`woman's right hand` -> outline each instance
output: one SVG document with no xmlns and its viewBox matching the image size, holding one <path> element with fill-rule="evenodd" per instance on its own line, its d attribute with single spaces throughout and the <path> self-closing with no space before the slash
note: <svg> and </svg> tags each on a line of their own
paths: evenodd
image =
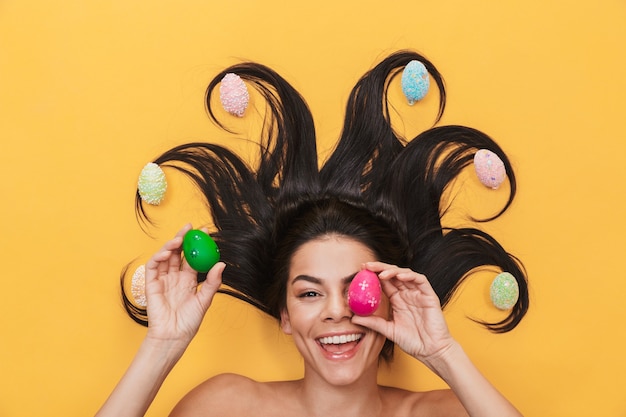
<svg viewBox="0 0 626 417">
<path fill-rule="evenodd" d="M 196 334 L 217 290 L 222 283 L 222 273 L 225 267 L 224 262 L 219 262 L 209 271 L 205 282 L 198 286 L 197 274 L 181 256 L 183 236 L 191 229 L 191 225 L 186 225 L 169 241 L 146 263 L 145 272 L 145 279 L 148 321 L 149 321 L 147 339 L 157 341 L 179 342 L 186 346 Z"/>
</svg>

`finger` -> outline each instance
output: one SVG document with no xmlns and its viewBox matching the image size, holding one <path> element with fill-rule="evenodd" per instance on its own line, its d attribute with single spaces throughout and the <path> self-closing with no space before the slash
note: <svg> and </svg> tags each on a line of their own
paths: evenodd
<svg viewBox="0 0 626 417">
<path fill-rule="evenodd" d="M 200 297 L 202 304 L 208 308 L 209 304 L 210 305 L 215 294 L 219 288 L 222 282 L 222 275 L 226 265 L 224 262 L 219 262 L 211 268 L 208 273 L 206 279 L 202 284 L 198 292 L 198 297 Z"/>
<path fill-rule="evenodd" d="M 385 271 L 380 274 L 384 276 L 380 279 L 394 278 L 400 281 L 405 282 L 412 282 L 417 284 L 421 284 L 428 281 L 425 275 L 417 273 L 410 269 L 402 268 L 392 272 L 390 271 Z"/>
<path fill-rule="evenodd" d="M 392 329 L 393 323 L 384 319 L 384 318 L 377 316 L 362 316 L 354 315 L 351 320 L 354 324 L 368 328 L 384 336 L 389 339 L 392 339 Z"/>
<path fill-rule="evenodd" d="M 402 268 L 392 265 L 385 264 L 377 262 L 372 262 L 365 265 L 369 269 L 370 265 L 373 269 L 379 270 L 378 275 L 381 282 L 390 281 L 397 281 L 403 284 L 395 284 L 398 288 L 417 289 L 423 286 L 426 289 L 430 288 L 430 284 L 426 276 L 418 273 L 408 268 Z"/>
<path fill-rule="evenodd" d="M 168 264 L 169 259 L 172 257 L 172 247 L 175 247 L 177 243 L 175 242 L 169 241 L 156 253 L 148 260 L 145 266 L 146 270 L 146 281 L 150 281 L 157 278 L 160 275 L 167 272 Z M 179 239 L 178 237 L 173 240 Z"/>
<path fill-rule="evenodd" d="M 381 287 L 385 295 L 391 300 L 392 296 L 393 296 L 402 289 L 398 288 L 395 281 L 387 280 L 381 280 Z"/>
<path fill-rule="evenodd" d="M 158 259 L 162 261 L 158 264 L 158 271 L 159 275 L 164 275 L 170 272 L 177 272 L 180 268 L 180 255 L 182 243 L 182 237 L 177 236 L 170 240 L 165 243 Z"/>
<path fill-rule="evenodd" d="M 363 264 L 363 268 L 376 273 L 379 278 L 383 291 L 389 299 L 399 291 L 405 289 L 398 281 L 393 279 L 396 274 L 401 269 L 396 266 L 380 262 L 367 262 Z"/>
<path fill-rule="evenodd" d="M 404 280 L 408 279 L 412 279 L 413 275 L 420 275 L 424 277 L 423 275 L 416 272 L 409 268 L 403 267 L 399 267 L 395 265 L 388 264 L 381 262 L 366 262 L 363 266 L 367 269 L 378 274 L 381 279 L 389 279 L 395 276 L 402 276 Z"/>
<path fill-rule="evenodd" d="M 414 271 L 409 270 L 409 272 L 402 272 L 397 274 L 394 279 L 401 283 L 407 288 L 413 290 L 418 290 L 424 294 L 430 295 L 435 293 L 429 281 L 425 275 L 413 272 Z"/>
<path fill-rule="evenodd" d="M 181 263 L 182 243 L 184 235 L 193 228 L 191 224 L 187 224 L 178 231 L 173 239 L 166 243 L 166 247 L 172 251 L 168 266 L 168 271 L 174 273 L 180 271 L 181 267 Z"/>
<path fill-rule="evenodd" d="M 185 273 L 189 273 L 197 275 L 197 271 L 194 270 L 189 264 L 184 254 L 180 257 L 179 268 L 179 270 Z"/>
<path fill-rule="evenodd" d="M 389 264 L 388 264 L 381 262 L 376 261 L 374 262 L 366 262 L 364 265 L 365 268 L 373 272 L 378 273 L 379 273 L 388 269 L 392 268 L 396 268 L 396 266 Z"/>
<path fill-rule="evenodd" d="M 184 237 L 184 236 L 188 231 L 192 229 L 192 225 L 189 223 L 185 225 L 176 233 L 175 237 Z"/>
<path fill-rule="evenodd" d="M 380 280 L 390 280 L 399 276 L 402 277 L 401 281 L 410 281 L 414 275 L 418 274 L 408 268 L 402 268 L 395 265 L 386 264 L 381 262 L 369 262 L 364 264 L 365 268 L 373 272 L 376 272 Z"/>
<path fill-rule="evenodd" d="M 391 266 L 378 273 L 380 279 L 383 280 L 387 279 L 398 278 L 402 281 L 410 281 L 416 278 L 419 274 L 409 268 L 403 268 L 395 266 Z"/>
</svg>

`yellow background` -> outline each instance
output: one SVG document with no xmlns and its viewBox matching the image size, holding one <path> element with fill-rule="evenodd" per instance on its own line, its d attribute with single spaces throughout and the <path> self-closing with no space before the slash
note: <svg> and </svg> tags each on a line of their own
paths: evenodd
<svg viewBox="0 0 626 417">
<path fill-rule="evenodd" d="M 144 164 L 169 147 L 196 139 L 232 144 L 232 138 L 214 128 L 204 114 L 203 92 L 210 78 L 224 67 L 244 59 L 262 62 L 278 70 L 303 94 L 312 108 L 323 150 L 339 135 L 346 96 L 357 78 L 388 53 L 403 48 L 417 49 L 431 59 L 446 77 L 450 100 L 443 123 L 466 124 L 486 131 L 506 149 L 519 175 L 519 197 L 508 214 L 487 228 L 512 252 L 523 259 L 530 275 L 532 304 L 527 318 L 512 334 L 492 335 L 465 317 L 500 318 L 488 301 L 489 275 L 479 276 L 466 285 L 447 311 L 450 327 L 480 368 L 527 416 L 626 416 L 624 343 L 626 278 L 624 274 L 626 175 L 626 4 L 623 0 L 498 2 L 492 1 L 239 1 L 163 1 L 5 0 L 0 2 L 0 251 L 2 261 L 0 307 L 0 416 L 83 416 L 95 413 L 129 363 L 145 332 L 124 315 L 118 295 L 118 274 L 125 262 L 144 259 L 186 221 L 206 222 L 206 216 L 179 180 L 173 177 L 165 204 L 152 212 L 161 223 L 152 240 L 141 232 L 133 213 L 136 178 Z M 302 368 L 293 347 L 274 322 L 241 303 L 219 296 L 190 349 L 165 384 L 148 415 L 165 415 L 182 395 L 204 379 L 221 372 L 238 372 L 261 380 L 298 377 Z M 411 389 L 427 389 L 443 385 L 424 368 L 401 354 L 380 380 Z M 494 210 L 503 192 L 486 193 L 473 183 L 463 199 L 480 212 Z M 434 118 L 434 95 L 410 113 L 421 121 L 405 127 L 416 131 Z M 232 125 L 245 132 L 250 121 Z"/>
</svg>

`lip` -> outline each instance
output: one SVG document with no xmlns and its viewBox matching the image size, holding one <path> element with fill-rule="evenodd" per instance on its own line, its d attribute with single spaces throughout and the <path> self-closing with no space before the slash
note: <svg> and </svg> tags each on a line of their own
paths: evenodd
<svg viewBox="0 0 626 417">
<path fill-rule="evenodd" d="M 365 337 L 365 333 L 361 331 L 347 331 L 345 332 L 338 332 L 328 333 L 318 336 L 315 341 L 324 357 L 330 360 L 346 360 L 350 359 L 356 355 L 360 349 L 361 343 Z M 358 335 L 359 337 L 349 349 L 338 352 L 333 352 L 326 350 L 321 342 L 321 340 L 325 338 L 344 337 L 352 336 L 353 335 Z"/>
</svg>

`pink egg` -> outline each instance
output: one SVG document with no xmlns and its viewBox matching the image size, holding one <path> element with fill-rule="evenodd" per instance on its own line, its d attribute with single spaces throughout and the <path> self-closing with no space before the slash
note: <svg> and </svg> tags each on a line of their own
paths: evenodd
<svg viewBox="0 0 626 417">
<path fill-rule="evenodd" d="M 494 189 L 498 189 L 506 177 L 506 170 L 503 161 L 498 156 L 498 155 L 491 151 L 486 149 L 479 149 L 474 156 L 474 167 L 477 175 L 481 183 L 487 187 Z"/>
<path fill-rule="evenodd" d="M 249 94 L 246 86 L 242 79 L 238 75 L 231 73 L 227 73 L 221 81 L 220 86 L 220 100 L 223 107 L 228 113 L 242 118 L 249 103 Z"/>
<path fill-rule="evenodd" d="M 348 295 L 348 303 L 351 310 L 356 314 L 362 316 L 368 316 L 375 312 L 380 304 L 382 292 L 380 282 L 377 275 L 373 272 L 368 270 L 361 270 L 354 278 L 349 286 Z"/>
</svg>

